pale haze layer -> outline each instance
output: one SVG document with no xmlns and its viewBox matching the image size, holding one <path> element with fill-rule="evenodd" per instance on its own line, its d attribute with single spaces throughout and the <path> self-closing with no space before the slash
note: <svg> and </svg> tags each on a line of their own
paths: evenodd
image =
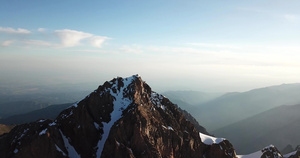
<svg viewBox="0 0 300 158">
<path fill-rule="evenodd" d="M 105 81 L 118 76 L 126 77 L 135 74 L 141 75 L 156 91 L 177 90 L 194 90 L 211 92 L 244 91 L 256 88 L 279 84 L 300 82 L 300 9 L 299 11 L 300 1 L 295 0 L 287 1 L 277 0 L 229 1 L 219 0 L 211 2 L 198 0 L 186 1 L 169 0 L 139 1 L 132 0 L 126 1 L 92 1 L 88 2 L 78 1 L 44 1 L 31 0 L 27 1 L 2 1 L 0 7 L 0 85 L 45 85 L 71 83 L 79 84 L 92 83 L 101 84 Z"/>
</svg>

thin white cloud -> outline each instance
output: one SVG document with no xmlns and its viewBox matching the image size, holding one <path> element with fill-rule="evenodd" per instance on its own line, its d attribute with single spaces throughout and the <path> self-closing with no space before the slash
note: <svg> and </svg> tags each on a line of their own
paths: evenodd
<svg viewBox="0 0 300 158">
<path fill-rule="evenodd" d="M 282 17 L 289 21 L 293 22 L 298 20 L 298 19 L 297 15 L 291 14 L 284 14 Z"/>
<path fill-rule="evenodd" d="M 0 27 L 0 32 L 10 33 L 19 34 L 29 34 L 32 32 L 30 31 L 29 30 L 20 28 L 16 29 L 9 27 L 3 28 L 5 27 Z"/>
<path fill-rule="evenodd" d="M 121 52 L 139 54 L 147 54 L 158 55 L 156 54 L 163 55 L 202 55 L 220 55 L 220 53 L 224 53 L 228 52 L 228 51 L 220 49 L 212 49 L 210 50 L 204 49 L 200 47 L 194 47 L 194 46 L 189 44 L 186 46 L 179 47 L 165 46 L 148 46 L 138 45 L 134 44 L 136 45 L 124 45 L 119 49 Z M 209 46 L 212 47 L 212 46 L 213 45 Z"/>
<path fill-rule="evenodd" d="M 98 36 L 93 34 L 80 31 L 67 29 L 50 31 L 45 28 L 39 28 L 34 31 L 35 32 L 28 31 L 30 30 L 20 28 L 16 29 L 9 27 L 0 27 L 0 33 L 2 32 L 12 34 L 29 34 L 31 35 L 27 36 L 21 40 L 17 38 L 12 41 L 13 40 L 7 40 L 1 43 L 0 44 L 0 45 L 4 46 L 8 46 L 14 43 L 20 44 L 24 44 L 28 46 L 40 46 L 56 48 L 66 48 L 78 46 L 80 45 L 90 47 L 101 48 L 106 40 L 111 38 L 103 36 Z M 8 38 L 14 38 L 16 37 L 12 36 Z"/>
<path fill-rule="evenodd" d="M 122 52 L 120 53 L 126 52 L 124 53 L 128 53 L 139 54 L 144 53 L 145 50 L 142 49 L 145 49 L 141 46 L 137 45 L 123 45 L 125 46 L 121 46 L 119 50 Z"/>
<path fill-rule="evenodd" d="M 256 7 L 238 7 L 237 10 L 242 11 L 251 12 L 261 14 L 269 14 L 270 16 L 271 12 L 265 9 L 258 8 Z"/>
<path fill-rule="evenodd" d="M 178 64 L 179 63 L 198 65 L 225 66 L 246 66 L 269 67 L 276 66 L 285 67 L 300 66 L 298 62 L 300 58 L 300 51 L 299 47 L 281 46 L 270 46 L 248 45 L 234 45 L 212 44 L 200 44 L 201 46 L 205 46 L 211 48 L 208 50 L 202 47 L 196 47 L 188 45 L 180 47 L 162 46 L 142 46 L 140 45 L 136 46 L 132 45 L 123 46 L 118 50 L 122 52 L 141 54 L 140 53 L 151 55 L 147 57 L 152 57 L 156 60 L 165 60 L 174 61 Z M 236 48 L 234 49 L 223 49 L 225 48 Z M 282 54 L 282 52 L 287 52 L 289 53 Z"/>
<path fill-rule="evenodd" d="M 116 54 L 120 52 L 115 51 L 102 50 L 96 49 L 98 50 L 92 49 L 84 49 L 82 50 L 72 50 L 72 52 L 79 52 L 90 53 L 94 53 L 109 54 Z"/>
<path fill-rule="evenodd" d="M 238 49 L 242 47 L 235 45 L 222 44 L 208 43 L 187 43 L 188 45 L 200 47 L 213 48 L 221 48 L 225 49 L 223 48 L 227 49 L 225 48 L 230 49 Z"/>
<path fill-rule="evenodd" d="M 92 36 L 94 37 L 90 37 L 90 44 L 95 47 L 100 48 L 101 48 L 103 44 L 105 41 L 106 39 L 107 41 L 108 37 L 100 36 Z"/>
<path fill-rule="evenodd" d="M 8 46 L 14 43 L 14 41 L 12 40 L 7 40 L 1 43 L 3 44 L 0 45 L 4 46 Z"/>
<path fill-rule="evenodd" d="M 40 40 L 27 40 L 22 42 L 27 45 L 44 46 L 53 46 L 53 44 L 52 43 Z"/>
<path fill-rule="evenodd" d="M 62 30 L 58 30 L 54 31 L 54 34 L 60 39 L 61 43 L 61 47 L 73 47 L 79 45 L 81 40 L 94 36 L 92 34 L 79 31 L 72 30 L 66 29 Z"/>
<path fill-rule="evenodd" d="M 151 52 L 166 53 L 171 53 L 188 54 L 194 54 L 203 53 L 203 51 L 201 50 L 189 47 L 177 47 L 161 46 L 150 46 L 146 48 L 147 50 Z"/>
<path fill-rule="evenodd" d="M 290 22 L 294 22 L 300 20 L 299 15 L 291 14 L 281 14 L 275 13 L 271 11 L 263 9 L 246 7 L 241 7 L 237 8 L 238 10 L 250 12 L 262 14 L 266 15 L 280 19 L 284 19 Z"/>
<path fill-rule="evenodd" d="M 37 31 L 40 32 L 45 32 L 47 30 L 44 28 L 38 28 Z"/>
</svg>

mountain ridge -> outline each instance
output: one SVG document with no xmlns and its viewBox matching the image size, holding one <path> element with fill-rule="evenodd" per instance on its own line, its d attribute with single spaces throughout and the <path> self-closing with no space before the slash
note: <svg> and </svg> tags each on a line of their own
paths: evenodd
<svg viewBox="0 0 300 158">
<path fill-rule="evenodd" d="M 300 94 L 300 86 L 299 82 L 294 84 L 285 84 L 274 86 L 255 89 L 246 92 L 238 93 L 231 93 L 230 95 L 226 94 L 204 104 L 198 105 L 199 108 L 193 112 L 190 111 L 193 116 L 198 120 L 202 120 L 201 124 L 205 126 L 209 131 L 213 131 L 226 126 L 257 114 L 264 111 L 283 105 L 294 105 L 300 103 L 300 98 L 298 97 Z M 236 115 L 232 115 L 233 112 Z"/>
<path fill-rule="evenodd" d="M 268 144 L 272 143 L 281 150 L 288 145 L 292 145 L 294 146 L 298 145 L 300 141 L 298 132 L 300 128 L 298 124 L 300 120 L 299 112 L 300 110 L 300 104 L 296 105 L 286 105 L 280 106 L 258 114 L 222 128 L 212 132 L 214 134 L 218 136 L 223 136 L 229 139 L 240 153 L 248 153 L 259 149 Z M 249 146 L 255 142 L 256 146 Z"/>
<path fill-rule="evenodd" d="M 16 115 L 10 116 L 6 118 L 0 119 L 0 123 L 5 124 L 21 124 L 33 122 L 39 119 L 55 119 L 61 111 L 74 104 L 75 103 L 65 103 L 67 104 L 63 104 L 51 105 L 41 109 L 32 111 L 30 112 Z"/>
<path fill-rule="evenodd" d="M 11 132 L 0 137 L 0 154 L 4 157 L 84 157 L 185 157 L 230 157 L 235 156 L 235 150 L 227 139 L 217 143 L 210 144 L 206 144 L 201 140 L 199 132 L 206 133 L 203 131 L 198 131 L 194 125 L 186 119 L 183 113 L 178 110 L 176 106 L 163 96 L 152 91 L 150 87 L 136 75 L 125 79 L 119 77 L 104 83 L 82 100 L 60 113 L 58 117 L 54 120 L 41 120 L 31 123 L 16 126 Z"/>
</svg>

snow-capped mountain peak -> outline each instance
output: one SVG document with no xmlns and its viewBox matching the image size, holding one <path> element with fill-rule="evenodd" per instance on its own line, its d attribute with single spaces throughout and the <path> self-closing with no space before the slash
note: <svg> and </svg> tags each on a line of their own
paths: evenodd
<svg viewBox="0 0 300 158">
<path fill-rule="evenodd" d="M 208 134 L 205 129 L 198 124 L 190 115 L 180 109 L 165 97 L 151 90 L 150 86 L 143 81 L 140 76 L 135 75 L 127 78 L 118 77 L 101 85 L 86 97 L 72 106 L 62 111 L 55 120 L 42 120 L 28 124 L 17 126 L 8 134 L 4 136 L 0 136 L 0 145 L 4 147 L 0 151 L 0 157 L 54 157 L 59 158 L 72 157 L 90 158 L 97 157 L 109 157 L 113 158 L 130 157 L 188 157 L 192 158 L 201 157 L 235 157 L 235 151 L 228 140 L 213 139 Z M 214 142 L 211 144 L 207 144 L 208 138 Z M 205 139 L 199 132 L 205 134 Z M 190 120 L 194 120 L 192 124 Z"/>
</svg>

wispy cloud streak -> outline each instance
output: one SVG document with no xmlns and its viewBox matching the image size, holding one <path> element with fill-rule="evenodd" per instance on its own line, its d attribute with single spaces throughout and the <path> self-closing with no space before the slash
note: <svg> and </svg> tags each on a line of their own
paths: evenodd
<svg viewBox="0 0 300 158">
<path fill-rule="evenodd" d="M 79 31 L 72 30 L 66 29 L 63 30 L 58 30 L 54 31 L 54 33 L 61 41 L 61 46 L 64 47 L 73 47 L 79 45 L 81 40 L 94 36 L 91 34 Z"/>
<path fill-rule="evenodd" d="M 12 40 L 7 40 L 1 43 L 3 44 L 0 45 L 4 46 L 8 46 L 14 43 L 14 41 Z"/>
<path fill-rule="evenodd" d="M 44 28 L 39 28 L 32 32 L 26 29 L 24 29 L 20 28 L 16 29 L 9 27 L 0 27 L 0 33 L 5 33 L 7 34 L 2 37 L 3 42 L 2 40 L 1 46 L 9 46 L 13 43 L 20 46 L 25 45 L 28 47 L 35 46 L 43 47 L 58 48 L 69 48 L 79 46 L 84 46 L 97 48 L 101 48 L 106 40 L 111 39 L 108 37 L 95 35 L 93 34 L 81 31 L 74 30 L 68 29 L 57 30 L 51 31 Z M 11 34 L 27 34 L 29 35 L 21 38 L 16 38 L 15 35 L 9 35 Z M 14 41 L 9 39 L 14 38 Z"/>
<path fill-rule="evenodd" d="M 273 11 L 258 8 L 244 7 L 240 7 L 236 9 L 239 9 L 237 10 L 250 12 L 262 14 L 273 17 L 286 20 L 290 22 L 295 22 L 300 20 L 300 16 L 296 14 L 286 13 L 282 13 L 282 14 L 271 12 Z"/>
<path fill-rule="evenodd" d="M 0 27 L 0 32 L 8 33 L 19 34 L 29 34 L 32 32 L 26 29 L 20 28 L 16 29 L 9 27 Z"/>
<path fill-rule="evenodd" d="M 108 39 L 110 38 L 103 36 L 93 36 L 91 37 L 90 38 L 90 44 L 95 47 L 100 48 L 101 48 L 104 42 Z"/>
</svg>

